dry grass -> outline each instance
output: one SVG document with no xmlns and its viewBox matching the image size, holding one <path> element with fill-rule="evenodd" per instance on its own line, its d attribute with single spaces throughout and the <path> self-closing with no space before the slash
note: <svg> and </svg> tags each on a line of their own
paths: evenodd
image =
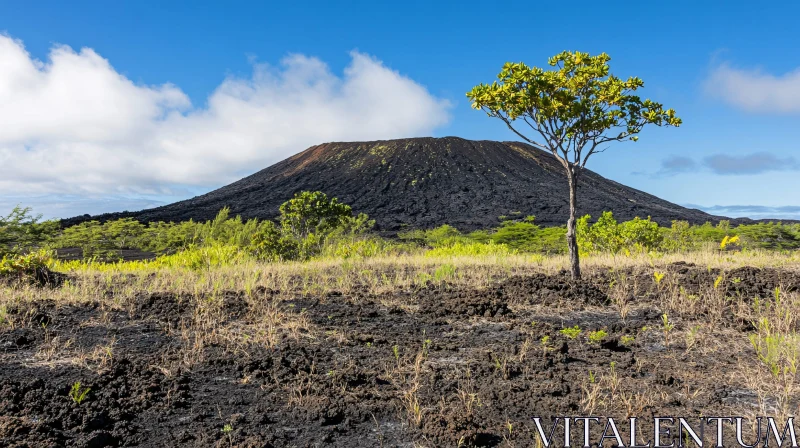
<svg viewBox="0 0 800 448">
<path fill-rule="evenodd" d="M 217 346 L 245 358 L 253 347 L 274 347 L 286 339 L 329 339 L 341 344 L 348 341 L 348 334 L 321 331 L 309 322 L 303 311 L 290 309 L 282 302 L 308 296 L 329 300 L 350 300 L 366 294 L 385 302 L 399 300 L 390 292 L 412 291 L 430 282 L 443 282 L 464 288 L 483 288 L 511 276 L 538 273 L 554 274 L 568 267 L 566 257 L 531 255 L 438 258 L 417 255 L 357 260 L 326 259 L 303 263 L 260 263 L 249 261 L 203 270 L 157 268 L 144 263 L 55 265 L 56 270 L 68 267 L 69 283 L 52 290 L 26 286 L 0 286 L 0 328 L 13 328 L 34 317 L 30 314 L 9 315 L 8 308 L 49 299 L 58 306 L 93 302 L 107 312 L 135 312 L 141 298 L 154 294 L 171 294 L 191 303 L 192 314 L 164 330 L 183 341 L 178 360 L 165 361 L 159 368 L 168 376 L 179 367 L 191 367 L 203 361 L 208 346 Z M 743 360 L 736 371 L 728 373 L 729 383 L 756 393 L 759 407 L 750 412 L 783 417 L 798 412 L 798 367 L 800 356 L 797 315 L 800 310 L 800 294 L 782 294 L 770 301 L 751 303 L 752 298 L 728 298 L 716 284 L 704 285 L 700 291 L 690 294 L 664 266 L 680 260 L 703 268 L 728 270 L 744 266 L 773 267 L 800 273 L 800 255 L 765 252 L 722 252 L 710 250 L 701 252 L 626 256 L 597 255 L 583 259 L 584 273 L 610 272 L 611 282 L 607 285 L 612 308 L 624 321 L 655 282 L 656 293 L 652 297 L 664 316 L 661 327 L 645 328 L 632 337 L 639 343 L 664 345 L 664 358 L 679 366 L 688 357 L 702 358 L 737 353 Z M 692 386 L 691 365 L 678 374 L 686 386 L 677 392 L 650 386 L 643 380 L 622 381 L 618 367 L 611 365 L 601 372 L 588 372 L 583 388 L 583 411 L 591 415 L 603 411 L 626 417 L 645 414 L 667 400 L 690 401 L 709 392 Z M 427 353 L 424 341 L 421 347 L 397 347 L 385 370 L 385 376 L 399 379 L 403 387 L 398 398 L 405 421 L 417 428 L 431 409 L 420 398 L 420 390 L 425 384 Z M 114 341 L 80 354 L 63 335 L 52 335 L 43 327 L 45 341 L 34 356 L 35 362 L 52 363 L 67 357 L 90 369 L 103 369 L 115 362 Z M 547 340 L 528 337 L 512 355 L 500 353 L 494 356 L 498 379 L 508 379 L 510 363 L 518 364 L 549 349 Z M 456 401 L 467 417 L 487 403 L 477 394 L 468 370 L 460 378 Z M 301 406 L 313 399 L 314 370 L 286 387 L 288 405 Z M 230 295 L 244 298 L 245 313 L 237 319 L 227 319 L 222 306 Z M 752 322 L 757 330 L 747 333 L 730 327 L 733 322 Z M 390 303 L 414 311 L 411 303 Z M 636 364 L 637 370 L 659 367 Z"/>
<path fill-rule="evenodd" d="M 69 275 L 71 279 L 63 286 L 52 291 L 29 286 L 0 286 L 0 326 L 13 328 L 24 315 L 11 317 L 6 311 L 8 307 L 46 299 L 55 302 L 58 306 L 91 302 L 106 310 L 134 312 L 140 298 L 157 293 L 167 293 L 193 302 L 194 312 L 190 320 L 171 330 L 180 334 L 190 350 L 186 358 L 187 365 L 197 361 L 206 345 L 221 343 L 237 354 L 246 354 L 246 347 L 254 343 L 272 348 L 285 334 L 296 339 L 303 337 L 326 337 L 346 341 L 345 334 L 317 335 L 301 313 L 289 312 L 278 304 L 283 300 L 306 296 L 324 297 L 338 293 L 348 296 L 371 295 L 383 301 L 397 301 L 389 293 L 400 290 L 411 291 L 429 282 L 445 282 L 458 287 L 481 288 L 514 275 L 523 275 L 535 272 L 553 274 L 568 267 L 566 256 L 527 255 L 468 257 L 431 257 L 420 255 L 352 260 L 327 259 L 301 263 L 265 263 L 237 260 L 235 264 L 203 270 L 158 267 L 152 264 L 140 262 L 109 264 L 75 263 L 55 263 L 54 268 Z M 710 284 L 699 294 L 687 294 L 671 275 L 663 276 L 660 267 L 680 260 L 703 267 L 727 270 L 743 266 L 772 267 L 800 271 L 800 255 L 758 251 L 742 252 L 723 252 L 709 250 L 689 253 L 618 255 L 595 255 L 582 259 L 584 273 L 611 272 L 609 295 L 619 315 L 624 319 L 630 311 L 633 299 L 642 294 L 641 276 L 626 274 L 626 272 L 646 271 L 661 277 L 658 282 L 660 304 L 671 320 L 682 320 L 703 314 L 707 318 L 692 327 L 683 326 L 673 335 L 664 330 L 665 339 L 684 337 L 691 350 L 700 350 L 707 328 L 721 324 L 723 311 L 731 305 L 726 297 Z M 233 292 L 245 294 L 249 311 L 243 319 L 221 325 L 220 305 L 225 295 Z M 735 304 L 742 319 L 753 319 L 745 303 Z M 390 303 L 412 311 L 413 305 L 406 303 Z"/>
<path fill-rule="evenodd" d="M 139 294 L 165 292 L 181 295 L 220 297 L 225 291 L 243 291 L 249 296 L 260 288 L 276 290 L 285 295 L 325 295 L 334 291 L 349 294 L 356 292 L 378 294 L 415 287 L 428 281 L 444 281 L 461 286 L 477 288 L 485 287 L 500 279 L 533 272 L 554 273 L 567 267 L 567 257 L 561 256 L 524 255 L 471 257 L 428 257 L 421 254 L 353 260 L 327 259 L 301 263 L 261 263 L 245 260 L 232 265 L 202 270 L 175 268 L 160 268 L 152 264 L 137 262 L 110 264 L 72 263 L 55 263 L 54 268 L 71 276 L 71 281 L 63 287 L 48 293 L 57 303 L 102 302 L 114 307 L 123 307 Z M 648 268 L 655 272 L 655 267 L 679 261 L 693 263 L 701 267 L 731 269 L 743 266 L 772 267 L 800 270 L 800 255 L 758 251 L 743 252 L 722 252 L 709 250 L 686 253 L 619 255 L 596 255 L 583 258 L 582 264 L 585 271 L 610 270 L 617 272 L 635 268 Z M 38 297 L 42 292 L 35 288 L 12 288 L 4 285 L 0 308 L 6 303 Z M 621 315 L 624 311 L 626 298 L 637 289 L 636 278 L 626 280 L 621 273 L 615 285 Z M 674 289 L 667 277 L 661 283 L 664 289 Z"/>
</svg>

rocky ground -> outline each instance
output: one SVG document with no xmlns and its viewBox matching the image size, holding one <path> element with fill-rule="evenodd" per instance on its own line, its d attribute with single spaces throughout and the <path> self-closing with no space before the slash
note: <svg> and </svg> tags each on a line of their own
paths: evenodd
<svg viewBox="0 0 800 448">
<path fill-rule="evenodd" d="M 747 268 L 725 273 L 687 264 L 666 266 L 667 280 L 655 281 L 652 272 L 594 272 L 586 282 L 570 282 L 564 274 L 512 277 L 486 289 L 465 289 L 444 283 L 383 294 L 360 293 L 313 296 L 261 289 L 224 292 L 214 306 L 213 319 L 199 318 L 210 305 L 195 299 L 156 292 L 141 292 L 133 303 L 116 303 L 113 297 L 97 302 L 64 305 L 47 299 L 8 305 L 0 322 L 0 445 L 11 447 L 73 447 L 136 446 L 150 447 L 483 446 L 536 446 L 533 418 L 561 415 L 661 416 L 740 415 L 756 412 L 770 397 L 745 381 L 761 368 L 746 339 L 755 329 L 745 310 L 757 296 L 769 301 L 778 285 L 786 295 L 800 289 L 800 275 L 779 270 Z M 723 297 L 722 306 L 708 302 L 713 290 Z M 80 381 L 79 392 L 89 388 L 83 400 L 70 389 Z M 663 316 L 667 309 L 672 330 L 665 330 Z M 280 315 L 282 320 L 268 320 L 264 310 Z M 712 285 L 723 274 L 724 284 Z M 561 331 L 577 327 L 577 334 Z"/>
</svg>

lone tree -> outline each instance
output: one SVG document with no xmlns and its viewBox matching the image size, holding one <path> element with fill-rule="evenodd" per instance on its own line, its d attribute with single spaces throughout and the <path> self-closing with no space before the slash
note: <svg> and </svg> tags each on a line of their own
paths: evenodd
<svg viewBox="0 0 800 448">
<path fill-rule="evenodd" d="M 641 79 L 632 76 L 626 81 L 610 74 L 608 62 L 611 58 L 604 53 L 593 57 L 586 53 L 565 51 L 549 59 L 549 65 L 556 68 L 547 70 L 518 63 L 506 63 L 493 84 L 480 84 L 467 93 L 473 107 L 485 111 L 489 116 L 499 118 L 522 139 L 535 147 L 552 153 L 564 167 L 569 185 L 570 213 L 567 225 L 567 236 L 572 278 L 580 279 L 580 270 L 576 231 L 577 186 L 580 175 L 591 155 L 605 151 L 607 143 L 626 140 L 637 141 L 637 135 L 645 125 L 679 126 L 681 121 L 672 109 L 665 110 L 662 105 L 648 99 L 644 100 L 633 93 L 644 85 Z"/>
</svg>

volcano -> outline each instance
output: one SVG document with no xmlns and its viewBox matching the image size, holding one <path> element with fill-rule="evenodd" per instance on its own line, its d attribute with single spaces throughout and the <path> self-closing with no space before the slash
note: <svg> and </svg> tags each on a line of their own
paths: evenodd
<svg viewBox="0 0 800 448">
<path fill-rule="evenodd" d="M 428 228 L 448 224 L 465 231 L 496 226 L 500 217 L 516 218 L 534 214 L 539 225 L 562 225 L 567 222 L 569 206 L 567 181 L 561 165 L 551 154 L 519 142 L 473 141 L 455 137 L 417 138 L 368 142 L 336 142 L 317 145 L 238 181 L 198 197 L 147 210 L 70 218 L 61 222 L 67 226 L 91 219 L 105 221 L 130 216 L 142 222 L 200 220 L 210 220 L 224 207 L 229 207 L 232 215 L 240 215 L 244 218 L 273 218 L 277 216 L 279 206 L 298 192 L 319 190 L 351 206 L 355 212 L 364 212 L 376 221 L 377 230 L 393 232 L 407 228 Z M 725 219 L 698 210 L 685 208 L 605 178 L 586 169 L 579 178 L 578 201 L 579 216 L 587 214 L 597 217 L 604 211 L 612 211 L 618 220 L 650 217 L 661 225 L 669 225 L 672 220 L 685 220 L 694 224 Z"/>
</svg>

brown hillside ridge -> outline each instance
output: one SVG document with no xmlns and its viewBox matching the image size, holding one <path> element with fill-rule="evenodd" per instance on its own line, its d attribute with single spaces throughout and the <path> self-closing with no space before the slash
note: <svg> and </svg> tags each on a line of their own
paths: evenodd
<svg viewBox="0 0 800 448">
<path fill-rule="evenodd" d="M 244 218 L 275 218 L 279 205 L 300 191 L 323 191 L 376 220 L 377 230 L 393 232 L 405 228 L 430 228 L 447 223 L 465 231 L 496 226 L 500 215 L 512 218 L 534 215 L 539 225 L 564 225 L 568 212 L 568 189 L 562 166 L 550 154 L 519 142 L 473 141 L 455 137 L 433 138 L 426 137 L 370 142 L 340 142 L 317 145 L 245 178 L 201 196 L 148 210 L 71 218 L 61 221 L 66 227 L 92 218 L 102 221 L 131 216 L 143 222 L 158 221 L 210 220 L 225 206 Z M 669 225 L 672 220 L 685 220 L 695 224 L 723 219 L 698 210 L 685 208 L 610 180 L 588 170 L 583 172 L 579 187 L 579 215 L 590 214 L 596 218 L 605 210 L 612 210 L 619 221 L 650 216 L 661 225 Z"/>
</svg>

